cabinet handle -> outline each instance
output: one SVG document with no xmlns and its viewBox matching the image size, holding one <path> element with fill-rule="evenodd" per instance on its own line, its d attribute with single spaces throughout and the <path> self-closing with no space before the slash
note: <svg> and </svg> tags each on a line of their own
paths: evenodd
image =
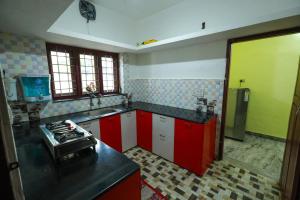
<svg viewBox="0 0 300 200">
<path fill-rule="evenodd" d="M 161 122 L 165 123 L 166 121 L 166 117 L 161 116 L 159 117 Z"/>
</svg>

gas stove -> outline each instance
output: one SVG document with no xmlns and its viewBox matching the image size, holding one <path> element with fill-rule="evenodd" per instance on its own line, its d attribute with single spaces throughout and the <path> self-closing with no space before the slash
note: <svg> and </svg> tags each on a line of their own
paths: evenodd
<svg viewBox="0 0 300 200">
<path fill-rule="evenodd" d="M 62 159 L 72 158 L 75 153 L 83 149 L 92 147 L 95 151 L 95 146 L 97 142 L 92 133 L 85 130 L 70 120 L 66 120 L 62 121 L 53 122 L 41 125 L 39 126 L 42 131 L 44 140 L 46 143 L 54 159 L 54 160 L 58 161 Z"/>
</svg>

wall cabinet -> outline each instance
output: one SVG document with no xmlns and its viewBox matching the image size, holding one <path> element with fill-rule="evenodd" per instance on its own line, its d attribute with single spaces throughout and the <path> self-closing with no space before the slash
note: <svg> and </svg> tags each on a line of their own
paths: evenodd
<svg viewBox="0 0 300 200">
<path fill-rule="evenodd" d="M 122 151 L 125 151 L 137 145 L 137 138 L 136 115 L 136 111 L 133 111 L 122 114 L 121 115 L 121 123 L 122 141 Z"/>
<path fill-rule="evenodd" d="M 155 114 L 152 115 L 153 123 L 153 129 L 152 133 L 153 139 L 152 138 L 153 144 L 153 153 L 154 153 L 168 160 L 173 162 L 174 158 L 174 118 L 164 116 Z"/>
<path fill-rule="evenodd" d="M 101 141 L 102 141 L 116 150 L 120 152 L 122 152 L 122 145 L 121 126 L 121 119 L 120 114 L 119 114 L 107 117 L 105 117 L 100 119 L 100 123 Z"/>
<path fill-rule="evenodd" d="M 77 124 L 80 126 L 84 129 L 90 132 L 94 135 L 94 137 L 100 140 L 101 137 L 100 130 L 99 120 L 97 120 L 99 119 L 95 120 L 84 122 Z"/>
<path fill-rule="evenodd" d="M 152 152 L 152 113 L 139 110 L 137 110 L 136 113 L 137 132 L 137 142 L 138 146 L 139 146 L 151 152 Z"/>
</svg>

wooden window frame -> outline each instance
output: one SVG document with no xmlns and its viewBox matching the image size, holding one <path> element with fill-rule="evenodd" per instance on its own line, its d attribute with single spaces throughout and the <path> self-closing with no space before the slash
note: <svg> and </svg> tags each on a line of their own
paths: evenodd
<svg viewBox="0 0 300 200">
<path fill-rule="evenodd" d="M 81 72 L 80 59 L 80 54 L 93 55 L 96 69 L 94 70 L 98 70 L 98 79 L 96 81 L 100 91 L 96 94 L 103 95 L 107 95 L 120 94 L 120 88 L 119 61 L 119 54 L 117 53 L 108 52 L 97 50 L 83 48 L 70 46 L 66 45 L 51 43 L 46 43 L 47 55 L 48 62 L 49 68 L 49 72 L 51 76 L 51 84 L 52 98 L 55 100 L 72 99 L 76 99 L 89 96 L 88 94 L 84 94 L 82 88 Z M 57 96 L 55 92 L 55 87 L 53 77 L 53 73 L 51 55 L 51 51 L 65 51 L 67 50 L 70 54 L 70 65 L 74 66 L 74 70 L 72 76 L 72 80 L 74 80 L 75 84 L 73 84 L 73 89 L 77 93 L 74 95 L 67 95 Z M 114 75 L 115 91 L 109 92 L 105 92 L 103 89 L 103 83 L 102 66 L 101 57 L 112 57 L 114 65 L 114 72 L 116 72 Z"/>
</svg>

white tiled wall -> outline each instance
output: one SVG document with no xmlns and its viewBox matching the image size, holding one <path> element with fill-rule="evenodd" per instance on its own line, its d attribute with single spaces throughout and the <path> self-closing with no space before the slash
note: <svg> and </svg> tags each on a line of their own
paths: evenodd
<svg viewBox="0 0 300 200">
<path fill-rule="evenodd" d="M 217 104 L 215 110 L 216 113 L 221 114 L 222 107 L 223 91 L 223 85 L 224 81 L 220 79 L 131 79 L 130 72 L 132 65 L 126 63 L 126 54 L 124 57 L 123 73 L 124 75 L 124 88 L 125 92 L 133 93 L 133 101 L 140 101 L 170 106 L 194 110 L 196 109 L 196 99 L 195 95 L 198 96 L 203 89 L 205 92 L 205 96 L 209 101 L 216 100 Z"/>
<path fill-rule="evenodd" d="M 135 80 L 128 80 L 128 91 L 132 92 L 134 101 L 141 101 L 182 108 L 187 109 L 196 110 L 196 97 L 193 95 L 198 95 L 201 89 L 204 89 L 205 93 L 205 97 L 208 98 L 208 101 L 217 100 L 216 112 L 221 114 L 221 106 L 223 94 L 223 80 L 203 80 L 199 79 L 195 80 L 185 79 L 139 79 Z"/>
</svg>

